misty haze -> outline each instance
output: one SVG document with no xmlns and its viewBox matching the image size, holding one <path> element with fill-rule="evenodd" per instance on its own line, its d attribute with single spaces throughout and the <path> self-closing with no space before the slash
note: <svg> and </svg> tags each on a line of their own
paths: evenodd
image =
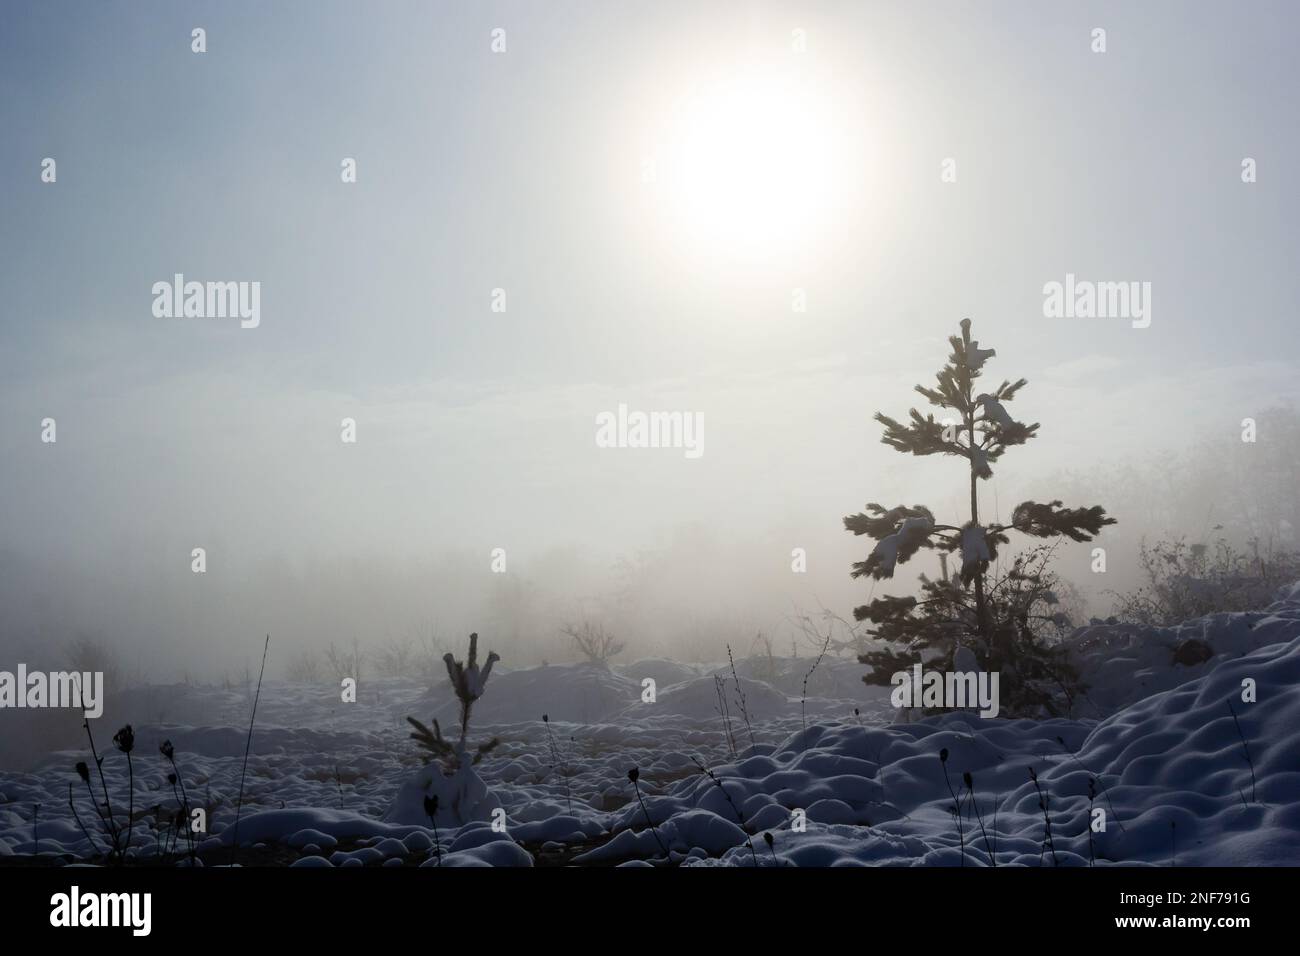
<svg viewBox="0 0 1300 956">
<path fill-rule="evenodd" d="M 0 867 L 585 866 L 1259 867 L 1300 865 L 1300 413 L 1294 40 L 1300 16 L 1291 5 L 1139 4 L 457 4 L 7 4 L 0 14 L 0 289 Z M 51 926 L 74 926 L 81 910 L 64 879 L 53 916 Z"/>
</svg>

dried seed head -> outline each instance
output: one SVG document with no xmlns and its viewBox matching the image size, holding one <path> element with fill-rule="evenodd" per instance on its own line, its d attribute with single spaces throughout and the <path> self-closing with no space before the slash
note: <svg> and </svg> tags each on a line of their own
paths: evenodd
<svg viewBox="0 0 1300 956">
<path fill-rule="evenodd" d="M 127 754 L 131 753 L 134 747 L 134 735 L 132 727 L 128 724 L 123 727 L 114 735 L 113 740 L 114 745 L 122 752 Z"/>
<path fill-rule="evenodd" d="M 639 778 L 639 770 L 636 766 L 629 770 L 627 775 L 630 782 L 636 783 Z"/>
</svg>

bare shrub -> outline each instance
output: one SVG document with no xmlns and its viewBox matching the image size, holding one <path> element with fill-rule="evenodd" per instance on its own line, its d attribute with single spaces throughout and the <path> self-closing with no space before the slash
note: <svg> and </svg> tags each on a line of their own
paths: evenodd
<svg viewBox="0 0 1300 956">
<path fill-rule="evenodd" d="M 360 650 L 358 642 L 354 637 L 350 650 L 340 650 L 332 641 L 325 653 L 326 668 L 333 679 L 338 682 L 350 677 L 360 684 L 364 656 Z"/>
<path fill-rule="evenodd" d="M 566 635 L 581 653 L 585 655 L 589 663 L 608 668 L 610 659 L 625 650 L 625 645 L 617 640 L 602 624 L 583 621 L 581 626 L 565 625 L 560 628 L 562 634 Z"/>
<path fill-rule="evenodd" d="M 309 683 L 320 683 L 322 671 L 319 655 L 311 649 L 305 649 L 293 658 L 292 658 L 287 666 L 287 676 L 290 681 Z"/>
<path fill-rule="evenodd" d="M 401 677 L 410 675 L 414 667 L 416 659 L 416 650 L 410 639 L 391 639 L 382 645 L 374 652 L 373 660 L 377 674 L 382 677 Z"/>
<path fill-rule="evenodd" d="M 1217 612 L 1257 610 L 1268 605 L 1278 589 L 1300 577 L 1300 555 L 1270 547 L 1261 549 L 1258 540 L 1248 542 L 1246 551 L 1238 551 L 1221 536 L 1212 545 L 1188 544 L 1185 539 L 1163 540 L 1149 546 L 1143 541 L 1140 548 L 1140 562 L 1147 582 L 1128 594 L 1116 596 L 1115 615 L 1123 621 L 1147 625 L 1171 625 Z"/>
<path fill-rule="evenodd" d="M 103 676 L 103 690 L 106 695 L 121 689 L 123 685 L 123 670 L 119 657 L 102 641 L 86 635 L 80 635 L 67 645 L 64 656 L 67 665 L 71 670 L 83 673 L 90 672 L 101 672 Z"/>
</svg>

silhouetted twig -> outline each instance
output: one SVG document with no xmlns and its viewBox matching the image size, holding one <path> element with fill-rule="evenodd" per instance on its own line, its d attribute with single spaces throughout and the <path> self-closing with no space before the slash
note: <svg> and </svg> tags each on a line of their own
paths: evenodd
<svg viewBox="0 0 1300 956">
<path fill-rule="evenodd" d="M 73 799 L 73 784 L 69 781 L 68 788 L 68 798 L 69 806 L 76 821 L 86 838 L 91 848 L 92 854 L 97 854 L 101 852 L 82 821 L 75 807 Z"/>
<path fill-rule="evenodd" d="M 959 865 L 964 867 L 965 854 L 964 845 L 964 830 L 961 817 L 960 801 L 957 795 L 953 790 L 947 772 L 946 765 L 949 753 L 947 748 L 941 748 L 939 755 L 946 784 L 953 799 L 953 804 L 951 812 L 956 822 L 959 838 L 961 856 Z"/>
<path fill-rule="evenodd" d="M 732 809 L 738 820 L 740 826 L 747 838 L 746 842 L 750 850 L 754 866 L 758 867 L 757 855 L 748 831 L 744 817 L 721 782 L 698 757 L 692 757 L 693 761 L 700 770 L 717 786 Z"/>
<path fill-rule="evenodd" d="M 436 821 L 436 817 L 438 810 L 438 797 L 435 795 L 431 797 L 426 796 L 423 802 L 425 813 L 430 818 L 434 832 L 434 850 L 437 861 L 437 866 L 441 866 L 440 838 Z"/>
<path fill-rule="evenodd" d="M 1245 754 L 1245 758 L 1249 766 L 1252 780 L 1251 801 L 1256 803 L 1256 777 L 1253 763 L 1248 746 L 1230 698 L 1227 702 L 1228 708 L 1231 714 Z"/>
<path fill-rule="evenodd" d="M 666 859 L 669 854 L 658 834 L 639 789 L 639 768 L 633 767 L 628 772 L 628 778 L 633 784 L 639 802 L 644 815 L 655 839 Z"/>
<path fill-rule="evenodd" d="M 963 781 L 969 793 L 969 801 L 973 808 L 983 837 L 991 865 L 996 868 L 997 863 L 977 802 L 973 786 L 973 777 L 969 771 L 963 773 Z"/>
<path fill-rule="evenodd" d="M 240 781 L 239 793 L 232 835 L 231 862 L 235 862 L 238 844 L 238 830 L 242 807 L 242 799 L 247 765 L 253 732 L 256 711 L 263 679 L 267 654 L 269 647 L 269 633 L 264 644 L 264 652 L 251 714 Z"/>
<path fill-rule="evenodd" d="M 756 745 L 753 731 L 746 705 L 746 699 L 740 679 L 737 674 L 730 644 L 728 643 L 726 647 L 732 674 L 736 687 L 738 705 L 751 740 L 751 748 Z"/>
<path fill-rule="evenodd" d="M 1050 850 L 1054 865 L 1060 865 L 1055 851 L 1050 822 L 1048 797 L 1045 791 L 1039 786 L 1037 774 L 1033 768 L 1029 766 L 1028 771 L 1037 793 L 1039 805 L 1043 813 L 1045 824 L 1045 837 L 1042 849 Z M 1040 848 L 1040 866 L 1042 858 L 1042 852 Z"/>
<path fill-rule="evenodd" d="M 1107 802 L 1111 815 L 1119 825 L 1122 832 L 1127 832 L 1110 799 L 1108 790 L 1098 775 L 1094 774 L 1074 753 L 1070 751 L 1062 737 L 1058 735 L 1056 739 L 1063 749 L 1065 755 L 1069 757 L 1094 778 L 1101 787 L 1101 791 Z"/>
<path fill-rule="evenodd" d="M 552 770 L 560 762 L 559 753 L 549 721 L 549 714 L 543 714 L 543 721 L 546 727 L 552 758 Z M 567 766 L 561 766 L 561 775 L 565 783 L 566 801 L 570 815 L 572 814 L 571 792 L 567 770 Z"/>
</svg>

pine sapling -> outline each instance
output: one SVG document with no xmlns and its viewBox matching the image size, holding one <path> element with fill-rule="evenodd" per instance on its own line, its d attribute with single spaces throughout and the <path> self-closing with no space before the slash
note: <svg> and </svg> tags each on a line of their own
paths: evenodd
<svg viewBox="0 0 1300 956">
<path fill-rule="evenodd" d="M 952 576 L 933 580 L 921 574 L 921 596 L 874 597 L 854 611 L 855 620 L 873 625 L 868 634 L 884 647 L 859 654 L 859 662 L 870 667 L 864 682 L 889 685 L 892 674 L 918 663 L 925 651 L 936 650 L 948 661 L 959 643 L 977 648 L 984 671 L 1003 673 L 1003 689 L 1010 683 L 1015 691 L 1002 708 L 1023 713 L 1052 712 L 1058 686 L 1078 680 L 1040 630 L 1059 615 L 1046 612 L 1054 600 L 1044 579 L 1046 559 L 1024 575 L 1025 562 L 1000 579 L 1017 583 L 1007 594 L 993 591 L 987 575 L 1012 531 L 1034 538 L 1088 541 L 1113 521 L 1100 506 L 1067 509 L 1058 499 L 1047 503 L 1025 501 L 1015 507 L 1008 522 L 990 522 L 980 516 L 979 483 L 990 480 L 1005 452 L 1036 437 L 1039 425 L 1014 420 L 1006 407 L 1028 382 L 1007 380 L 987 393 L 977 387 L 987 361 L 997 353 L 972 339 L 970 319 L 962 319 L 959 335 L 948 338 L 952 350 L 932 387 L 917 385 L 914 389 L 942 412 L 941 419 L 913 408 L 903 422 L 878 412 L 875 418 L 885 429 L 881 440 L 898 451 L 917 456 L 943 455 L 959 459 L 970 511 L 951 523 L 939 523 L 931 510 L 923 505 L 886 507 L 870 501 L 863 512 L 843 518 L 846 530 L 876 542 L 866 558 L 852 565 L 852 578 L 893 579 L 897 567 L 927 548 L 959 558 Z"/>
<path fill-rule="evenodd" d="M 452 776 L 464 765 L 476 765 L 501 743 L 496 737 L 478 746 L 473 757 L 469 757 L 467 741 L 468 727 L 473 704 L 482 697 L 493 666 L 501 658 L 494 652 L 490 652 L 481 672 L 477 662 L 478 633 L 471 633 L 469 640 L 469 650 L 465 661 L 456 661 L 450 651 L 443 656 L 449 679 L 460 705 L 460 734 L 458 742 L 454 744 L 443 738 L 439 723 L 435 718 L 432 731 L 415 718 L 407 717 L 407 721 L 416 729 L 409 735 L 442 765 L 444 775 Z"/>
</svg>

